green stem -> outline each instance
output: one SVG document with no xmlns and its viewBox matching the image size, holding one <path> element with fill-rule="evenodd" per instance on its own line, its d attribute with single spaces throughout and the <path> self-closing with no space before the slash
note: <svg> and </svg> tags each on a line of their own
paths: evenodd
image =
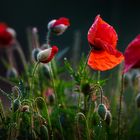
<svg viewBox="0 0 140 140">
<path fill-rule="evenodd" d="M 124 75 L 123 73 L 121 79 L 121 83 L 120 96 L 119 105 L 118 118 L 118 140 L 122 139 L 121 138 L 120 131 L 121 133 L 120 123 L 121 125 L 121 115 L 122 105 L 122 101 L 124 88 Z"/>
<path fill-rule="evenodd" d="M 47 35 L 46 41 L 47 47 L 48 49 L 50 45 L 50 43 L 51 31 L 52 30 L 48 30 Z"/>
<path fill-rule="evenodd" d="M 80 117 L 84 118 L 86 125 L 86 132 L 87 140 L 90 140 L 90 137 L 89 126 L 85 116 L 83 113 L 80 112 L 76 114 L 76 122 L 78 130 L 79 135 L 80 133 L 79 129 L 80 131 L 79 126 L 79 117 L 82 116 Z M 79 136 L 80 138 L 80 135 Z"/>
<path fill-rule="evenodd" d="M 98 84 L 100 80 L 100 73 L 102 72 L 98 71 L 97 72 L 97 80 Z"/>
<path fill-rule="evenodd" d="M 31 78 L 32 78 L 31 84 L 30 88 L 31 87 L 32 94 L 33 96 L 34 85 L 34 81 L 35 75 L 34 77 L 38 64 L 39 66 L 39 61 L 37 61 L 34 67 Z"/>
</svg>

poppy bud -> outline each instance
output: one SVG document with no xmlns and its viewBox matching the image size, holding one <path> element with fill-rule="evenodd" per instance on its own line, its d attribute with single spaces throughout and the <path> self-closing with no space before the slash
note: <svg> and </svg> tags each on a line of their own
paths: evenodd
<svg viewBox="0 0 140 140">
<path fill-rule="evenodd" d="M 44 125 L 41 125 L 40 130 L 40 136 L 41 140 L 49 140 L 48 128 Z"/>
<path fill-rule="evenodd" d="M 136 97 L 136 103 L 138 108 L 140 108 L 140 92 Z"/>
<path fill-rule="evenodd" d="M 27 105 L 23 105 L 21 109 L 22 112 L 29 112 L 29 106 Z"/>
<path fill-rule="evenodd" d="M 40 51 L 37 55 L 37 59 L 39 62 L 46 63 L 50 62 L 58 51 L 58 48 L 55 46 L 54 46 L 51 48 Z"/>
<path fill-rule="evenodd" d="M 13 103 L 13 111 L 16 112 L 19 108 L 21 104 L 20 100 L 19 99 L 15 99 Z"/>
<path fill-rule="evenodd" d="M 98 114 L 104 121 L 106 119 L 107 111 L 107 109 L 105 105 L 103 104 L 99 104 L 98 107 Z"/>
<path fill-rule="evenodd" d="M 15 99 L 16 98 L 17 98 L 21 95 L 20 90 L 17 86 L 13 86 L 15 87 L 12 87 L 12 93 Z"/>
<path fill-rule="evenodd" d="M 69 19 L 67 18 L 61 17 L 63 18 L 60 18 L 56 20 L 57 19 L 51 20 L 48 24 L 48 29 L 52 31 L 52 33 L 57 34 L 55 35 L 59 35 L 63 34 L 68 27 L 69 25 L 70 27 Z"/>
<path fill-rule="evenodd" d="M 108 126 L 110 126 L 112 121 L 112 116 L 110 112 L 111 111 L 107 111 L 106 116 L 105 122 L 106 122 Z"/>
<path fill-rule="evenodd" d="M 32 51 L 32 57 L 34 61 L 37 61 L 37 57 L 38 53 L 42 50 L 38 48 L 34 48 Z"/>
<path fill-rule="evenodd" d="M 17 70 L 13 67 L 9 69 L 8 70 L 6 74 L 6 77 L 9 78 L 16 78 L 18 75 Z"/>
</svg>

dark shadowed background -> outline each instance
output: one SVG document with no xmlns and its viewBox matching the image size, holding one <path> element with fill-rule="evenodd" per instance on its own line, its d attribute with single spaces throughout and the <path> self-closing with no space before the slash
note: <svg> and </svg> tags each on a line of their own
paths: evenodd
<svg viewBox="0 0 140 140">
<path fill-rule="evenodd" d="M 140 15 L 139 0 L 85 0 L 87 1 L 81 0 L 82 1 L 74 0 L 0 0 L 0 21 L 4 21 L 10 26 L 14 28 L 17 32 L 17 36 L 21 43 L 23 47 L 24 51 L 26 51 L 27 44 L 26 29 L 29 26 L 34 26 L 38 27 L 41 43 L 45 42 L 46 27 L 48 22 L 52 19 L 57 18 L 64 16 L 69 18 L 71 22 L 71 25 L 68 31 L 63 35 L 57 38 L 55 43 L 61 48 L 67 46 L 71 46 L 73 41 L 73 34 L 75 30 L 80 30 L 81 34 L 82 42 L 81 48 L 86 51 L 88 51 L 88 46 L 86 36 L 87 36 L 87 32 L 97 14 L 100 14 L 103 19 L 112 25 L 113 25 L 117 32 L 119 37 L 119 42 L 118 47 L 123 51 L 126 46 L 140 31 Z"/>
</svg>

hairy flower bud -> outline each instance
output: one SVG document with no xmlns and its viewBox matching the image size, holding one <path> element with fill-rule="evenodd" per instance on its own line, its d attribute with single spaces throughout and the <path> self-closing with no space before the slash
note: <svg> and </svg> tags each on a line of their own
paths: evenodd
<svg viewBox="0 0 140 140">
<path fill-rule="evenodd" d="M 106 119 L 107 111 L 107 109 L 105 105 L 104 104 L 100 104 L 99 103 L 98 108 L 97 112 L 98 110 L 98 114 L 104 121 Z"/>
</svg>

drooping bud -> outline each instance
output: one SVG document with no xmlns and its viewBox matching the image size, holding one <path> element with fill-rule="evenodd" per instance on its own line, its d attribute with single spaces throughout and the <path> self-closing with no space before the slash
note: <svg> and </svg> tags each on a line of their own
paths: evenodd
<svg viewBox="0 0 140 140">
<path fill-rule="evenodd" d="M 106 117 L 105 121 L 108 126 L 110 126 L 112 122 L 112 116 L 110 111 L 108 110 L 107 109 Z"/>
<path fill-rule="evenodd" d="M 136 97 L 136 104 L 139 109 L 140 107 L 140 93 L 138 93 L 138 95 Z"/>
<path fill-rule="evenodd" d="M 98 114 L 104 121 L 106 119 L 107 111 L 107 109 L 105 105 L 104 104 L 100 104 L 99 103 L 98 108 L 97 112 L 98 110 Z"/>
<path fill-rule="evenodd" d="M 16 112 L 19 108 L 21 104 L 20 100 L 19 99 L 15 99 L 13 103 L 13 111 Z"/>
<path fill-rule="evenodd" d="M 42 63 L 47 63 L 51 61 L 54 57 L 57 52 L 58 52 L 58 48 L 55 46 L 54 46 L 51 48 L 40 51 L 37 55 L 37 60 Z"/>
<path fill-rule="evenodd" d="M 57 19 L 51 20 L 48 24 L 48 29 L 52 31 L 52 33 L 57 34 L 55 35 L 60 35 L 64 33 L 68 27 L 69 25 L 70 27 L 70 23 L 68 18 L 61 17 L 63 18 L 60 18 L 56 20 Z"/>
</svg>

